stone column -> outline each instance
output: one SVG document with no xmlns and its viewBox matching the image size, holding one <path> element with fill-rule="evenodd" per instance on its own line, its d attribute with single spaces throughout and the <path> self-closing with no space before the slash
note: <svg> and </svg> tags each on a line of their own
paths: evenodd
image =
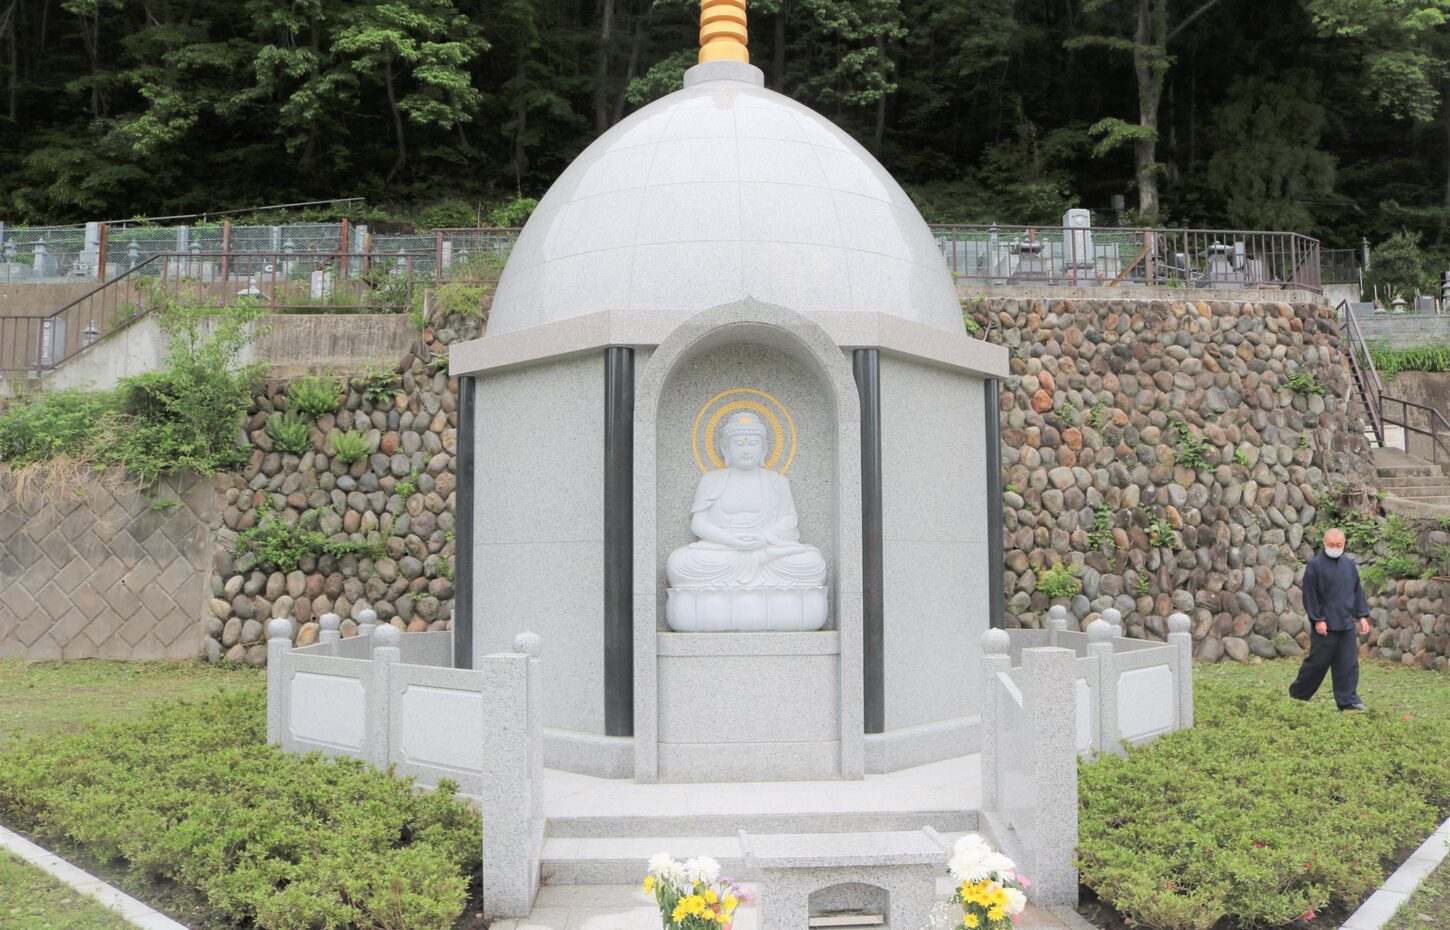
<svg viewBox="0 0 1450 930">
<path fill-rule="evenodd" d="M 535 651 L 485 655 L 480 662 L 482 699 L 489 712 L 484 718 L 482 788 L 480 806 L 484 835 L 482 858 L 484 916 L 490 920 L 527 917 L 539 885 L 539 858 L 543 828 L 541 809 L 542 743 L 541 708 L 533 706 L 540 695 L 537 652 L 540 642 L 536 634 L 520 634 L 514 646 Z"/>
<path fill-rule="evenodd" d="M 374 631 L 371 638 L 372 662 L 372 679 L 368 691 L 364 751 L 365 759 L 382 770 L 389 765 L 389 706 L 391 695 L 392 666 L 401 660 L 401 633 L 393 626 L 384 623 Z"/>
<path fill-rule="evenodd" d="M 327 613 L 322 615 L 319 621 L 320 628 L 318 639 L 319 644 L 335 644 L 341 640 L 340 625 L 340 617 L 334 613 Z"/>
<path fill-rule="evenodd" d="M 983 689 L 981 711 L 980 767 L 981 773 L 982 806 L 984 810 L 997 810 L 999 803 L 997 773 L 997 761 L 1000 742 L 997 675 L 1010 669 L 1010 636 L 1005 629 L 989 629 L 981 635 Z"/>
<path fill-rule="evenodd" d="M 1029 890 L 1029 897 L 1038 905 L 1077 904 L 1078 875 L 1074 864 L 1078 830 L 1077 760 L 1074 745 L 1075 700 L 1073 683 L 1075 654 L 1071 650 L 1052 648 L 1030 648 L 1023 651 L 1027 707 L 1033 752 L 1032 763 L 1033 794 L 1037 802 L 1031 835 L 1022 838 L 1032 851 L 1036 874 L 1030 875 L 1034 883 Z"/>
<path fill-rule="evenodd" d="M 266 623 L 267 649 L 267 742 L 273 744 L 281 744 L 287 723 L 290 692 L 290 682 L 285 667 L 285 658 L 292 646 L 290 621 L 285 618 L 273 618 Z"/>
<path fill-rule="evenodd" d="M 1094 697 L 1097 725 L 1093 740 L 1095 749 L 1101 752 L 1115 752 L 1121 754 L 1117 707 L 1117 690 L 1113 662 L 1114 648 L 1111 640 L 1116 634 L 1114 625 L 1102 618 L 1090 623 L 1086 631 L 1089 638 L 1088 654 L 1096 659 L 1099 671 L 1097 688 Z"/>
<path fill-rule="evenodd" d="M 1059 642 L 1057 634 L 1068 630 L 1068 609 L 1062 605 L 1054 605 L 1049 610 L 1045 628 L 1049 631 L 1049 641 L 1052 646 L 1057 646 Z"/>
<path fill-rule="evenodd" d="M 1112 626 L 1113 630 L 1113 636 L 1121 639 L 1124 635 L 1121 612 L 1114 608 L 1110 607 L 1101 612 L 1100 619 Z"/>
<path fill-rule="evenodd" d="M 359 612 L 358 616 L 359 620 L 359 635 L 364 636 L 372 636 L 378 625 L 376 610 L 366 609 Z"/>
<path fill-rule="evenodd" d="M 1168 643 L 1178 648 L 1178 659 L 1175 670 L 1176 686 L 1178 690 L 1179 705 L 1178 728 L 1182 729 L 1191 728 L 1194 724 L 1194 707 L 1193 684 L 1191 620 L 1187 615 L 1181 612 L 1170 615 L 1167 622 L 1169 628 Z"/>
</svg>

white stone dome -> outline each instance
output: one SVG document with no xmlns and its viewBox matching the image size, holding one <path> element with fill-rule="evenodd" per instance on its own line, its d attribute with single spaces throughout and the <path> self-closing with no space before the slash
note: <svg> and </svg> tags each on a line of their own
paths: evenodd
<svg viewBox="0 0 1450 930">
<path fill-rule="evenodd" d="M 684 88 L 637 111 L 591 144 L 554 183 L 523 230 L 509 258 L 490 312 L 489 333 L 499 334 L 606 310 L 696 311 L 749 297 L 802 312 L 875 310 L 959 334 L 965 330 L 951 273 L 928 227 L 904 191 L 865 149 L 825 118 L 797 102 L 764 88 L 760 69 L 736 62 L 714 62 L 689 69 Z"/>
</svg>

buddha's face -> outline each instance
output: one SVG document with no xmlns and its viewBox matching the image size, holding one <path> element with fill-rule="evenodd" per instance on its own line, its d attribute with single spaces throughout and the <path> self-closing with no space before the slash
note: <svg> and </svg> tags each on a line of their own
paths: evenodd
<svg viewBox="0 0 1450 930">
<path fill-rule="evenodd" d="M 729 467 L 742 470 L 752 470 L 762 463 L 765 452 L 765 437 L 749 433 L 739 433 L 725 440 L 722 445 L 722 454 Z"/>
</svg>

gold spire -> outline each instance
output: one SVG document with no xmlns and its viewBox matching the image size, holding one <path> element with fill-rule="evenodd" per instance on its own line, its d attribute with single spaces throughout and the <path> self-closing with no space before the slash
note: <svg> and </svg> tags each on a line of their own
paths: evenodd
<svg viewBox="0 0 1450 930">
<path fill-rule="evenodd" d="M 745 0 L 701 0 L 700 49 L 698 59 L 700 63 L 725 60 L 749 63 Z"/>
</svg>

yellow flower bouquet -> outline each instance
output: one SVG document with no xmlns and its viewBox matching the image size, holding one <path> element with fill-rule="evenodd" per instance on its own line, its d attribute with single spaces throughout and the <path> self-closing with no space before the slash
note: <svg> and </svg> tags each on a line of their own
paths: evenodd
<svg viewBox="0 0 1450 930">
<path fill-rule="evenodd" d="M 660 911 L 663 929 L 669 930 L 730 930 L 736 909 L 747 898 L 734 881 L 721 877 L 719 863 L 708 857 L 693 858 L 681 863 L 664 854 L 658 854 L 650 859 L 643 885 L 645 892 L 653 895 Z"/>
<path fill-rule="evenodd" d="M 1027 904 L 1024 890 L 1030 883 L 1027 878 L 1017 873 L 1014 861 L 994 849 L 978 834 L 969 834 L 956 841 L 948 869 L 958 886 L 953 899 L 962 908 L 958 930 L 1003 930 L 1019 917 Z"/>
</svg>

